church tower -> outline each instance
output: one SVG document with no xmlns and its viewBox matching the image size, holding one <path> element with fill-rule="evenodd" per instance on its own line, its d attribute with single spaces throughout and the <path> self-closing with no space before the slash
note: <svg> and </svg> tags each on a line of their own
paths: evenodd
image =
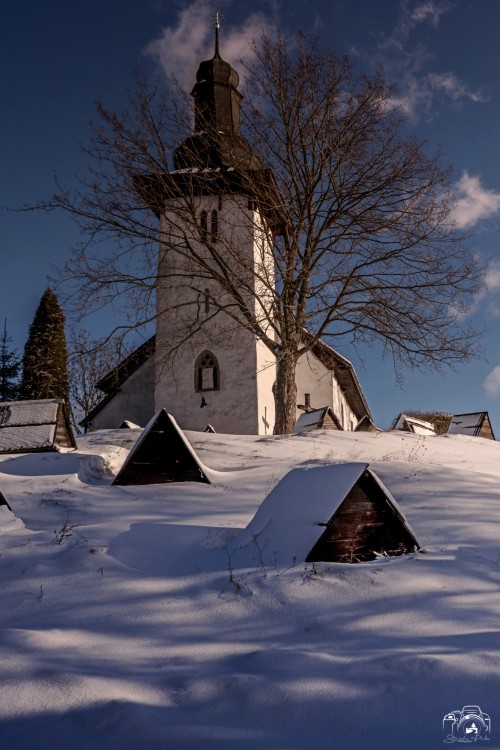
<svg viewBox="0 0 500 750">
<path fill-rule="evenodd" d="M 274 271 L 271 230 L 251 187 L 264 176 L 261 164 L 240 131 L 240 104 L 242 97 L 238 90 L 239 75 L 219 54 L 219 25 L 217 20 L 215 32 L 215 50 L 213 58 L 200 64 L 192 94 L 194 101 L 194 133 L 183 141 L 174 153 L 174 169 L 168 176 L 169 188 L 159 211 L 161 240 L 158 265 L 155 385 L 155 408 L 170 411 L 183 429 L 202 430 L 210 423 L 217 432 L 248 434 L 272 434 L 274 422 L 275 357 L 256 335 L 235 320 L 243 315 L 254 321 L 273 339 L 268 313 L 272 306 Z"/>
</svg>

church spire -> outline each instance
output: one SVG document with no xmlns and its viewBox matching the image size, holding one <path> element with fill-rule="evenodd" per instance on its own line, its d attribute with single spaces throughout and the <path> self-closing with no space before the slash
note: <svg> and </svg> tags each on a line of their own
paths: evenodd
<svg viewBox="0 0 500 750">
<path fill-rule="evenodd" d="M 216 13 L 215 22 L 215 49 L 214 58 L 216 57 L 220 59 L 219 46 L 219 38 L 220 20 L 220 16 L 219 12 Z"/>
<path fill-rule="evenodd" d="M 239 76 L 235 69 L 220 56 L 219 42 L 220 16 L 217 12 L 215 20 L 215 48 L 213 58 L 200 63 L 196 77 L 196 83 L 191 93 L 194 99 L 194 108 L 195 118 L 194 125 L 195 135 L 185 140 L 173 155 L 176 168 L 193 167 L 210 167 L 259 168 L 260 165 L 252 153 L 249 145 L 240 132 L 240 104 L 242 96 L 237 89 L 239 82 Z"/>
<path fill-rule="evenodd" d="M 197 82 L 192 92 L 195 102 L 195 132 L 211 131 L 233 135 L 239 134 L 240 128 L 240 103 L 242 96 L 237 90 L 239 79 L 237 72 L 225 61 L 221 58 L 219 48 L 219 35 L 220 23 L 219 14 L 217 14 L 215 25 L 215 49 L 213 58 L 200 64 L 196 78 Z"/>
</svg>

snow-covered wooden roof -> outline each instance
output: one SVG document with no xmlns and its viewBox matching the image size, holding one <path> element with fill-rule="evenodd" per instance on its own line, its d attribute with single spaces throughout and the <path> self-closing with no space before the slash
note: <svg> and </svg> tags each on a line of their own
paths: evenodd
<svg viewBox="0 0 500 750">
<path fill-rule="evenodd" d="M 276 565 L 280 568 L 304 562 L 313 548 L 325 531 L 326 527 L 350 491 L 368 469 L 408 531 L 414 536 L 395 500 L 376 475 L 369 470 L 367 463 L 347 463 L 309 468 L 300 468 L 292 470 L 282 479 L 265 499 L 252 520 L 234 541 L 233 561 L 235 566 L 243 567 L 257 564 Z"/>
<path fill-rule="evenodd" d="M 486 421 L 487 421 L 492 433 L 492 429 L 489 420 L 488 412 L 477 412 L 475 413 L 457 414 L 453 415 L 451 422 L 448 429 L 448 434 L 458 434 L 474 436 L 479 436 Z M 493 440 L 495 436 L 492 434 Z"/>
<path fill-rule="evenodd" d="M 420 435 L 435 435 L 436 432 L 432 423 L 420 420 L 402 413 L 395 422 L 393 429 L 411 432 Z"/>
<path fill-rule="evenodd" d="M 56 450 L 60 447 L 77 447 L 69 424 L 64 412 L 64 401 L 60 399 L 36 400 L 5 402 L 0 402 L 0 453 L 9 453 L 28 452 L 42 450 Z"/>
<path fill-rule="evenodd" d="M 293 430 L 294 434 L 305 432 L 316 429 L 320 429 L 323 427 L 326 417 L 329 417 L 329 423 L 333 422 L 336 429 L 343 429 L 330 406 L 325 406 L 318 409 L 314 409 L 304 413 L 298 418 Z"/>
<path fill-rule="evenodd" d="M 176 481 L 198 481 L 210 484 L 209 479 L 195 452 L 181 429 L 172 415 L 168 414 L 165 409 L 161 409 L 150 420 L 135 443 L 113 482 L 114 485 L 125 484 L 152 484 Z"/>
<path fill-rule="evenodd" d="M 354 431 L 359 432 L 369 431 L 373 431 L 380 432 L 379 428 L 377 428 L 375 424 L 371 418 L 366 414 L 358 423 Z"/>
</svg>

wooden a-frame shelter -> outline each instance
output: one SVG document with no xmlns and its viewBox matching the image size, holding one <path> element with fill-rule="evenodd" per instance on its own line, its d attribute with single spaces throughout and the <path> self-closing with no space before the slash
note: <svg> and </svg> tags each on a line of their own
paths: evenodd
<svg viewBox="0 0 500 750">
<path fill-rule="evenodd" d="M 113 482 L 114 485 L 137 485 L 192 481 L 210 484 L 210 480 L 190 444 L 172 416 L 162 409 L 152 418 L 139 437 Z"/>
<path fill-rule="evenodd" d="M 366 463 L 350 463 L 292 470 L 280 481 L 263 502 L 249 525 L 235 540 L 239 552 L 233 556 L 233 565 L 246 558 L 247 565 L 258 563 L 271 566 L 290 566 L 302 562 L 341 562 L 352 563 L 373 560 L 379 555 L 400 555 L 420 547 L 415 535 L 391 494 Z"/>
</svg>

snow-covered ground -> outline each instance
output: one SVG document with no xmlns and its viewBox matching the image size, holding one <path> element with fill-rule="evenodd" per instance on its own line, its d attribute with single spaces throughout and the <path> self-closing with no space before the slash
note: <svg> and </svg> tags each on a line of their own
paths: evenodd
<svg viewBox="0 0 500 750">
<path fill-rule="evenodd" d="M 423 749 L 443 747 L 443 716 L 473 703 L 491 716 L 490 748 L 500 748 L 500 444 L 462 436 L 424 437 L 409 434 L 320 432 L 288 437 L 245 437 L 186 433 L 213 482 L 121 487 L 110 484 L 140 431 L 100 431 L 79 439 L 78 452 L 0 457 L 0 487 L 15 515 L 0 507 L 0 747 L 11 750 L 57 748 L 108 750 L 206 748 L 210 750 Z M 274 566 L 248 565 L 248 555 L 239 556 L 236 538 L 276 483 L 293 467 L 367 461 L 393 495 L 426 552 L 360 564 L 291 564 L 278 556 Z M 289 503 L 308 501 L 292 495 Z"/>
</svg>

